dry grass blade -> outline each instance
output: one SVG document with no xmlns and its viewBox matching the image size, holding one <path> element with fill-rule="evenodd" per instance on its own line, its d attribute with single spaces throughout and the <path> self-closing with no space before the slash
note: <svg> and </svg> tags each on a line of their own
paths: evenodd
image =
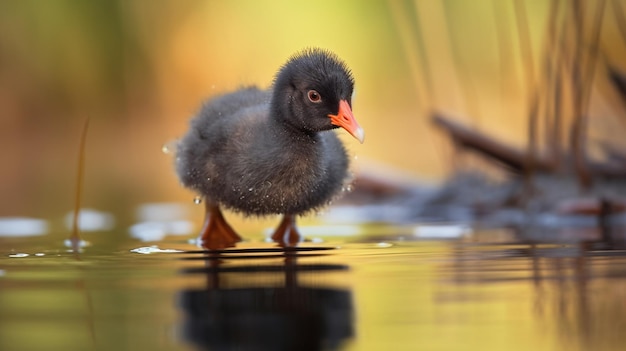
<svg viewBox="0 0 626 351">
<path fill-rule="evenodd" d="M 528 150 L 524 178 L 527 190 L 531 189 L 531 182 L 535 169 L 535 162 L 537 151 L 537 131 L 538 107 L 539 101 L 538 97 L 535 70 L 533 59 L 532 48 L 525 5 L 522 0 L 514 0 L 515 12 L 519 38 L 519 43 L 527 78 L 527 89 L 529 100 L 528 142 Z"/>
<path fill-rule="evenodd" d="M 605 5 L 605 0 L 599 0 L 596 7 L 592 25 L 590 39 L 591 45 L 589 51 L 585 53 L 583 50 L 584 44 L 584 18 L 583 20 L 584 9 L 580 0 L 574 1 L 573 14 L 575 18 L 575 24 L 578 29 L 576 38 L 578 41 L 575 60 L 578 62 L 573 68 L 573 77 L 575 93 L 574 108 L 574 122 L 572 126 L 571 141 L 574 158 L 574 164 L 582 190 L 588 190 L 591 186 L 591 177 L 587 166 L 586 153 L 588 117 L 588 108 L 599 49 L 600 45 L 599 40 L 601 31 Z"/>
<path fill-rule="evenodd" d="M 80 140 L 77 167 L 77 173 L 75 194 L 73 215 L 72 228 L 69 240 L 74 251 L 77 253 L 80 245 L 80 233 L 79 222 L 81 202 L 84 175 L 85 151 L 86 139 L 89 123 L 89 118 L 87 118 L 83 128 Z"/>
</svg>

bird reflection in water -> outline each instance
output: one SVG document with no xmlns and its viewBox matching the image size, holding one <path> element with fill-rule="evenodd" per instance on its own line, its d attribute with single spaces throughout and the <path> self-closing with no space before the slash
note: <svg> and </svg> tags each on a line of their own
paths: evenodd
<svg viewBox="0 0 626 351">
<path fill-rule="evenodd" d="M 347 270 L 348 266 L 329 264 L 301 264 L 297 261 L 302 258 L 325 255 L 331 248 L 308 248 L 289 247 L 281 248 L 213 250 L 201 251 L 203 256 L 189 257 L 190 260 L 203 260 L 206 264 L 202 267 L 184 269 L 184 274 L 206 274 L 206 288 L 181 291 L 180 305 L 184 312 L 183 337 L 200 349 L 225 350 L 337 350 L 353 333 L 353 310 L 350 290 L 299 284 L 298 278 L 303 274 Z M 233 264 L 237 260 L 255 261 L 260 258 L 265 260 L 278 257 L 282 263 L 270 265 Z M 275 275 L 279 282 L 253 282 L 257 277 L 269 275 Z"/>
</svg>

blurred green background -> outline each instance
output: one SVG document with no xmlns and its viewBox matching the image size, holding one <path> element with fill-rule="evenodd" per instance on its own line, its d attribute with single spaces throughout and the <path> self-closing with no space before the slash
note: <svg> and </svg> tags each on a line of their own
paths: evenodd
<svg viewBox="0 0 626 351">
<path fill-rule="evenodd" d="M 23 215 L 48 218 L 65 213 L 73 203 L 80 132 L 87 117 L 91 119 L 86 150 L 84 205 L 122 214 L 138 203 L 166 201 L 191 201 L 194 195 L 180 186 L 173 172 L 172 157 L 163 153 L 161 146 L 185 133 L 189 119 L 205 98 L 249 84 L 269 87 L 275 72 L 293 52 L 316 45 L 336 52 L 352 69 L 356 80 L 355 115 L 366 131 L 366 141 L 362 146 L 345 136 L 350 151 L 358 158 L 354 170 L 392 168 L 417 179 L 442 180 L 449 170 L 450 153 L 447 141 L 436 132 L 429 120 L 430 111 L 437 109 L 519 146 L 524 144 L 526 135 L 526 74 L 521 63 L 513 2 L 448 0 L 444 1 L 225 1 L 28 0 L 0 2 L 0 195 L 0 216 Z M 528 15 L 533 54 L 540 57 L 550 1 L 530 0 L 522 2 Z M 602 41 L 619 57 L 625 57 L 614 18 L 608 15 Z"/>
</svg>

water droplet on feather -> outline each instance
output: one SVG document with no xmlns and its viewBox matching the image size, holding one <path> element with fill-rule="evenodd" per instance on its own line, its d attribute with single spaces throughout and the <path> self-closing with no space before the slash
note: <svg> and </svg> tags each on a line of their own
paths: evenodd
<svg viewBox="0 0 626 351">
<path fill-rule="evenodd" d="M 176 152 L 178 140 L 171 140 L 162 145 L 161 151 L 165 154 L 171 154 L 175 152 Z"/>
</svg>

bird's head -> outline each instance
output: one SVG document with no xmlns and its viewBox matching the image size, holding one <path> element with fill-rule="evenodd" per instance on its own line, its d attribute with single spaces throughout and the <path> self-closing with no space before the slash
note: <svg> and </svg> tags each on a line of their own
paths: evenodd
<svg viewBox="0 0 626 351">
<path fill-rule="evenodd" d="M 277 74 L 274 85 L 273 109 L 285 122 L 312 133 L 341 127 L 362 143 L 364 138 L 364 131 L 358 124 L 352 113 L 351 102 L 354 86 L 354 81 L 350 71 L 344 63 L 332 53 L 321 49 L 309 49 L 292 56 Z"/>
</svg>

